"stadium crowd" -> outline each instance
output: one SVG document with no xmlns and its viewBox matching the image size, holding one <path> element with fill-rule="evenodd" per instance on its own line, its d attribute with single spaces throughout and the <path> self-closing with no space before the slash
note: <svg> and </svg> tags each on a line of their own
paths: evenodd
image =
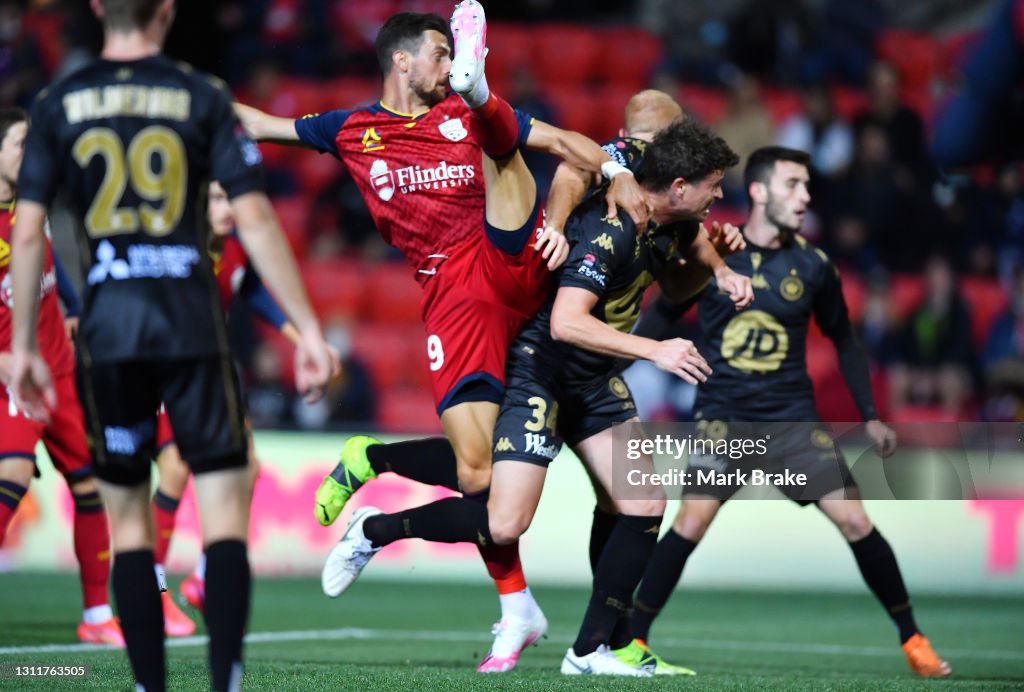
<svg viewBox="0 0 1024 692">
<path fill-rule="evenodd" d="M 977 23 L 995 3 L 960 9 L 956 3 L 930 3 L 927 11 L 880 0 L 859 3 L 786 1 L 673 3 L 641 0 L 591 3 L 533 2 L 495 9 L 491 18 L 489 75 L 494 88 L 524 112 L 603 141 L 614 135 L 627 97 L 648 85 L 675 95 L 685 110 L 715 128 L 743 158 L 757 147 L 776 143 L 812 152 L 814 205 L 803 232 L 840 266 L 852 315 L 871 356 L 873 382 L 883 418 L 895 420 L 1020 420 L 1024 414 L 1020 371 L 1024 361 L 1019 325 L 1024 313 L 1024 180 L 1018 163 L 995 165 L 963 175 L 946 174 L 932 163 L 927 142 L 931 123 L 958 77 L 956 65 L 975 45 Z M 257 426 L 436 431 L 424 370 L 417 287 L 401 258 L 379 238 L 353 181 L 327 156 L 263 146 L 272 196 L 330 340 L 346 360 L 345 377 L 316 409 L 303 408 L 289 386 L 288 341 L 254 326 L 243 305 L 231 321 L 234 341 L 245 362 Z M 292 117 L 371 102 L 377 90 L 372 41 L 386 17 L 402 10 L 448 12 L 450 3 L 433 0 L 228 0 L 183 7 L 168 50 L 225 78 L 241 101 L 275 115 Z M 99 44 L 99 28 L 80 2 L 1 0 L 0 5 L 0 105 L 27 105 L 43 84 L 87 61 Z M 660 375 L 645 388 L 641 407 L 651 418 L 687 417 L 693 389 Z M 820 392 L 836 372 L 829 345 L 815 332 L 809 344 L 809 365 Z M 726 178 L 726 197 L 713 218 L 738 223 L 746 212 L 741 180 Z M 850 419 L 856 412 L 848 398 L 832 397 L 822 402 L 825 419 Z M 556 162 L 532 153 L 527 159 L 544 191 Z"/>
</svg>

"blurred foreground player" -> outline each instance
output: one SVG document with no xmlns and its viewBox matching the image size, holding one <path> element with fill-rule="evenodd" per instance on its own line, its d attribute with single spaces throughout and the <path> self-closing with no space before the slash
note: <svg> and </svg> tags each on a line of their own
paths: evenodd
<svg viewBox="0 0 1024 692">
<path fill-rule="evenodd" d="M 222 306 L 227 315 L 235 299 L 244 300 L 258 317 L 279 331 L 294 345 L 298 345 L 299 333 L 288 320 L 251 265 L 236 232 L 236 225 L 230 201 L 222 186 L 216 181 L 211 181 L 208 188 L 207 203 L 207 219 L 210 229 L 209 252 Z M 158 485 L 153 497 L 153 508 L 156 532 L 154 552 L 156 575 L 162 598 L 166 635 L 171 636 L 189 636 L 195 632 L 195 624 L 176 604 L 168 588 L 164 566 L 174 532 L 176 514 L 190 475 L 188 466 L 183 460 L 174 439 L 174 433 L 165 408 L 161 407 L 158 417 L 156 437 Z M 203 612 L 205 596 L 205 573 L 206 555 L 202 553 L 193 571 L 179 586 L 179 593 L 186 602 L 198 611 Z M 248 465 L 251 489 L 259 472 L 259 466 L 250 434 L 248 442 Z"/>
<path fill-rule="evenodd" d="M 173 0 L 92 0 L 91 6 L 104 25 L 102 57 L 43 91 L 34 105 L 32 127 L 27 138 L 13 238 L 14 327 L 11 388 L 19 407 L 38 420 L 50 420 L 56 408 L 55 385 L 36 338 L 40 276 L 45 250 L 44 219 L 58 187 L 66 191 L 83 225 L 81 239 L 87 263 L 85 305 L 79 340 L 79 382 L 100 490 L 111 517 L 114 551 L 114 591 L 138 690 L 165 689 L 164 624 L 154 571 L 149 479 L 157 409 L 163 401 L 177 433 L 177 442 L 194 475 L 206 549 L 211 685 L 214 690 L 239 689 L 242 672 L 242 639 L 249 609 L 250 574 L 246 547 L 250 498 L 242 405 L 196 206 L 200 188 L 211 177 L 219 180 L 231 198 L 242 237 L 253 260 L 285 306 L 302 336 L 296 355 L 297 389 L 316 397 L 330 377 L 330 355 L 301 284 L 294 261 L 261 185 L 260 155 L 231 110 L 231 96 L 221 82 L 159 55 L 176 8 Z"/>
<path fill-rule="evenodd" d="M 35 472 L 37 442 L 42 440 L 54 465 L 66 479 L 74 501 L 74 547 L 79 566 L 84 605 L 83 620 L 78 627 L 78 638 L 84 642 L 125 646 L 122 633 L 109 605 L 110 536 L 106 517 L 92 470 L 82 411 L 75 388 L 74 358 L 58 303 L 55 256 L 48 240 L 45 244 L 39 327 L 40 350 L 55 379 L 57 405 L 50 423 L 31 419 L 19 410 L 9 395 L 12 291 L 9 270 L 11 262 L 10 239 L 13 206 L 29 117 L 20 109 L 3 107 L 0 111 L 0 385 L 0 505 L 0 546 L 4 543 L 7 528 Z"/>
<path fill-rule="evenodd" d="M 568 247 L 561 231 L 545 230 L 535 182 L 518 149 L 522 146 L 552 153 L 586 170 L 614 177 L 611 196 L 639 219 L 646 220 L 633 177 L 588 138 L 532 120 L 489 91 L 484 73 L 486 26 L 483 8 L 473 0 L 456 5 L 449 27 L 454 37 L 454 62 L 448 21 L 434 14 L 401 13 L 391 17 L 377 35 L 376 46 L 383 84 L 381 102 L 367 108 L 313 115 L 297 120 L 274 118 L 242 105 L 237 108 L 249 133 L 260 139 L 303 144 L 340 158 L 354 179 L 383 238 L 404 253 L 423 289 L 422 311 L 435 405 L 451 447 L 435 439 L 387 445 L 365 436 L 351 437 L 342 451 L 340 464 L 324 481 L 316 495 L 315 512 L 322 525 L 333 524 L 354 491 L 382 471 L 392 471 L 421 482 L 449 485 L 480 504 L 486 504 L 491 472 L 491 437 L 504 386 L 506 349 L 518 330 L 542 305 L 552 270 L 564 261 Z M 527 587 L 516 544 L 482 547 L 480 551 L 498 591 L 502 616 L 495 629 L 495 642 L 480 672 L 494 672 L 513 668 L 522 648 L 547 632 L 547 622 Z M 452 452 L 458 468 L 457 480 L 452 478 Z"/>
<path fill-rule="evenodd" d="M 896 448 L 896 434 L 878 419 L 872 396 L 866 357 L 852 330 L 838 273 L 825 254 L 798 235 L 809 203 L 809 154 L 776 146 L 756 150 L 747 161 L 745 179 L 751 210 L 744 232 L 747 248 L 725 259 L 730 267 L 751 279 L 755 292 L 755 308 L 738 315 L 713 281 L 698 298 L 700 327 L 707 344 L 704 350 L 714 373 L 698 391 L 695 414 L 699 429 L 709 440 L 758 435 L 752 423 L 774 423 L 767 455 L 754 461 L 692 455 L 689 464 L 695 479 L 698 471 L 763 468 L 771 472 L 789 471 L 806 475 L 806 485 L 778 485 L 785 496 L 802 505 L 814 503 L 836 526 L 849 544 L 864 580 L 897 626 L 904 654 L 913 672 L 926 677 L 949 676 L 951 667 L 938 657 L 915 623 L 909 597 L 892 548 L 868 519 L 855 482 L 825 427 L 819 421 L 805 358 L 806 338 L 811 316 L 836 346 L 841 370 L 880 457 L 890 456 Z M 686 562 L 721 507 L 740 487 L 712 484 L 684 489 L 683 502 L 670 530 L 659 543 L 636 596 L 631 622 L 631 636 L 642 644 L 648 643 L 651 624 L 675 588 Z M 686 308 L 658 301 L 653 314 L 642 319 L 637 332 L 649 336 L 664 333 Z"/>
</svg>

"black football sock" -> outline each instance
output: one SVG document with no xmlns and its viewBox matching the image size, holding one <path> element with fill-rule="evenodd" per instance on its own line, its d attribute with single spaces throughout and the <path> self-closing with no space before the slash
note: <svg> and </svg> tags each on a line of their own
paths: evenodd
<svg viewBox="0 0 1024 692">
<path fill-rule="evenodd" d="M 242 670 L 242 646 L 250 605 L 251 577 L 245 542 L 239 540 L 221 540 L 206 546 L 206 593 L 204 615 L 209 635 L 209 652 L 212 687 L 215 691 L 240 689 Z"/>
<path fill-rule="evenodd" d="M 653 622 L 670 597 L 678 582 L 689 557 L 697 546 L 696 542 L 686 539 L 671 528 L 658 544 L 648 565 L 637 593 L 632 614 L 632 636 L 646 642 Z"/>
<path fill-rule="evenodd" d="M 116 553 L 113 560 L 112 577 L 115 600 L 135 680 L 147 692 L 162 692 L 166 685 L 166 670 L 164 644 L 164 627 L 163 612 L 158 587 L 154 576 L 154 557 L 151 549 Z"/>
<path fill-rule="evenodd" d="M 382 547 L 403 538 L 419 538 L 430 541 L 448 543 L 467 542 L 484 546 L 493 544 L 489 531 L 489 522 L 486 504 L 464 498 L 446 498 L 427 505 L 400 512 L 369 517 L 363 524 L 364 533 L 374 547 Z"/>
<path fill-rule="evenodd" d="M 919 631 L 913 616 L 910 600 L 895 556 L 889 543 L 875 528 L 863 539 L 849 544 L 865 581 L 897 626 L 901 643 L 904 643 Z"/>
<path fill-rule="evenodd" d="M 367 446 L 366 453 L 372 469 L 379 475 L 386 472 L 392 472 L 415 481 L 430 485 L 439 485 L 459 492 L 459 487 L 455 454 L 448 439 L 441 437 Z"/>
<path fill-rule="evenodd" d="M 594 574 L 604 548 L 615 526 L 619 513 L 609 513 L 603 510 L 599 506 L 595 506 L 592 523 L 589 546 L 589 557 L 592 574 Z"/>
<path fill-rule="evenodd" d="M 636 516 L 620 514 L 599 561 L 595 572 L 592 595 L 573 649 L 576 656 L 583 656 L 593 652 L 601 644 L 609 643 L 616 623 L 628 610 L 629 603 L 656 545 L 662 517 Z"/>
</svg>

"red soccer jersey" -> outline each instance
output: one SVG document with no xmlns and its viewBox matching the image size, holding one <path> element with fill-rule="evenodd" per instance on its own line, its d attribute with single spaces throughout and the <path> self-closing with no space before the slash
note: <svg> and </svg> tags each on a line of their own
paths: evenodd
<svg viewBox="0 0 1024 692">
<path fill-rule="evenodd" d="M 248 265 L 248 259 L 244 249 L 238 238 L 232 234 L 224 238 L 219 252 L 211 252 L 210 256 L 213 261 L 213 269 L 217 282 L 223 310 L 228 313 L 236 295 L 239 291 L 245 276 Z"/>
<path fill-rule="evenodd" d="M 421 116 L 412 117 L 391 111 L 380 104 L 352 111 L 336 111 L 308 116 L 296 121 L 296 130 L 301 140 L 320 151 L 333 154 L 343 162 L 359 187 L 375 224 L 385 241 L 399 249 L 417 270 L 417 281 L 425 281 L 439 256 L 474 235 L 483 232 L 485 192 L 480 147 L 470 134 L 468 123 L 471 113 L 459 96 L 453 94 Z M 524 144 L 532 125 L 532 119 L 517 111 L 520 144 Z"/>
<path fill-rule="evenodd" d="M 39 313 L 38 337 L 39 347 L 54 377 L 74 373 L 74 358 L 65 330 L 57 293 L 57 284 L 51 245 L 47 238 L 41 287 L 41 301 Z M 0 204 L 0 350 L 7 351 L 11 350 L 13 296 L 9 268 L 11 260 L 11 229 L 14 218 L 14 201 Z"/>
</svg>

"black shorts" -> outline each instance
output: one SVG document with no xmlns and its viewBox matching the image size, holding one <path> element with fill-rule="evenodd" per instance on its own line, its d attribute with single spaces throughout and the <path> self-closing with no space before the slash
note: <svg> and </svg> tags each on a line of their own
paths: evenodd
<svg viewBox="0 0 1024 692">
<path fill-rule="evenodd" d="M 165 405 L 180 453 L 194 474 L 247 466 L 247 446 L 243 406 L 238 379 L 230 356 L 172 361 L 139 361 L 90 364 L 81 357 L 78 370 L 79 388 L 96 474 L 101 480 L 120 485 L 135 485 L 148 481 L 156 442 L 156 416 L 162 401 Z"/>
<path fill-rule="evenodd" d="M 756 453 L 736 458 L 732 455 L 719 453 L 696 453 L 690 455 L 687 468 L 688 481 L 682 496 L 707 495 L 724 502 L 745 486 L 772 485 L 792 501 L 804 506 L 816 502 L 826 495 L 837 490 L 846 489 L 848 495 L 857 488 L 848 466 L 827 428 L 821 422 L 775 423 L 754 423 L 710 418 L 697 424 L 701 439 L 712 441 L 732 441 L 736 450 L 740 440 L 764 441 L 764 453 Z"/>
<path fill-rule="evenodd" d="M 546 466 L 556 457 L 564 442 L 573 447 L 583 440 L 636 416 L 636 408 L 627 385 L 617 374 L 606 375 L 585 383 L 567 383 L 560 381 L 558 368 L 546 367 L 531 347 L 515 343 L 510 349 L 507 362 L 505 395 L 494 431 L 493 457 L 495 461 L 514 460 Z"/>
</svg>

